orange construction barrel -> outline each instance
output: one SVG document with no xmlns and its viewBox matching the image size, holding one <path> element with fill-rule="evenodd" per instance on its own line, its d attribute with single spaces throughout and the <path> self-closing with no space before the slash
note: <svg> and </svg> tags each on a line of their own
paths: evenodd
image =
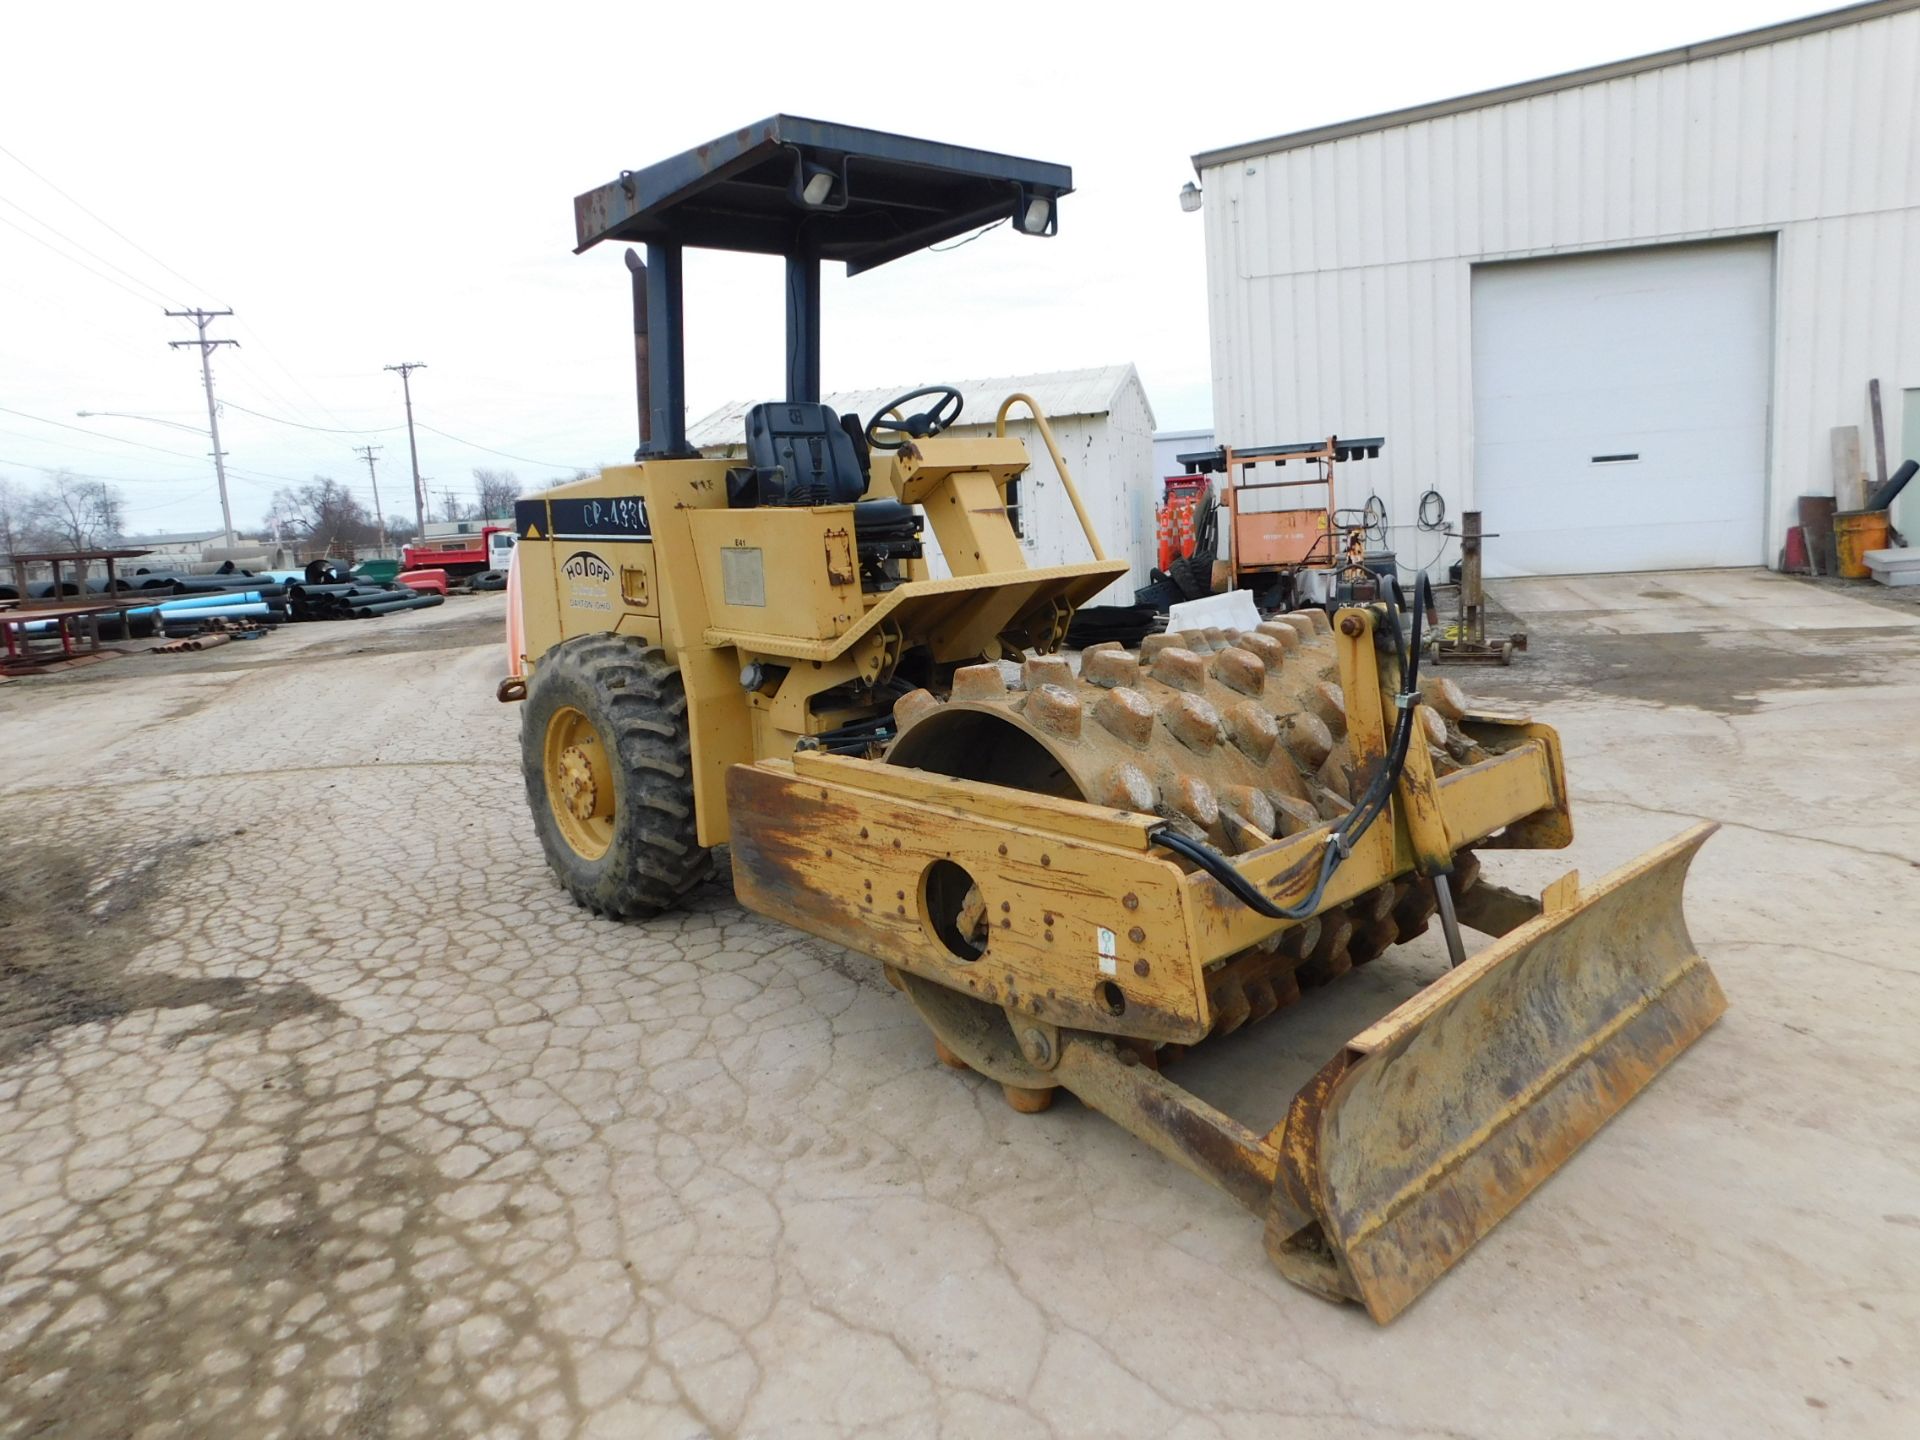
<svg viewBox="0 0 1920 1440">
<path fill-rule="evenodd" d="M 1886 548 L 1889 542 L 1889 511 L 1882 509 L 1835 513 L 1833 520 L 1840 577 L 1855 579 L 1868 579 L 1870 572 L 1864 557 L 1866 552 Z"/>
</svg>

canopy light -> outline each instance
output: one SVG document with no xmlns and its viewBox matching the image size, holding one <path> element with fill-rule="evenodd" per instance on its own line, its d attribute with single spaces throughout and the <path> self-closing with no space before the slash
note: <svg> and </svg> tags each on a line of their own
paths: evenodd
<svg viewBox="0 0 1920 1440">
<path fill-rule="evenodd" d="M 1047 235 L 1054 232 L 1054 208 L 1052 199 L 1043 195 L 1033 195 L 1026 199 L 1015 211 L 1015 224 L 1017 229 L 1028 235 Z"/>
</svg>

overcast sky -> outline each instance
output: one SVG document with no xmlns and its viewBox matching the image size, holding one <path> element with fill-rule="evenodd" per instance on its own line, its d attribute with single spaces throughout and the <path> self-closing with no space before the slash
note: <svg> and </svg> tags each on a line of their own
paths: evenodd
<svg viewBox="0 0 1920 1440">
<path fill-rule="evenodd" d="M 473 4 L 177 4 L 14 5 L 6 23 L 10 62 L 0 106 L 0 246 L 7 301 L 0 331 L 0 475 L 30 485 L 60 466 L 121 485 L 134 531 L 219 527 L 195 352 L 167 348 L 193 332 L 161 311 L 200 304 L 237 312 L 210 332 L 242 342 L 214 356 L 236 525 L 256 526 L 276 486 L 329 474 L 372 499 L 357 444 L 380 445 L 381 498 L 388 513 L 411 512 L 399 379 L 381 367 L 412 359 L 422 467 L 432 489 L 469 489 L 475 465 L 502 465 L 529 482 L 630 456 L 635 416 L 627 287 L 618 246 L 571 254 L 574 194 L 780 110 L 1070 164 L 1076 182 L 1053 240 L 997 231 L 950 253 L 917 255 L 852 280 L 826 266 L 823 368 L 829 390 L 1135 362 L 1163 430 L 1211 424 L 1202 220 L 1176 203 L 1196 152 L 1716 36 L 1810 12 L 1804 0 L 1619 0 L 1603 5 L 1456 3 L 1021 5 Z M 689 399 L 693 419 L 733 398 L 774 398 L 782 387 L 779 261 L 696 254 L 687 263 Z M 128 412 L 151 420 L 76 419 L 79 410 Z"/>
</svg>

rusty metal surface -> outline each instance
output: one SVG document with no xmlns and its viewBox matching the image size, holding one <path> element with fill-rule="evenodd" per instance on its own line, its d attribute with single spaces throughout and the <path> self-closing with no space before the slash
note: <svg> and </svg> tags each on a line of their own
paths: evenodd
<svg viewBox="0 0 1920 1440">
<path fill-rule="evenodd" d="M 1462 514 L 1460 574 L 1457 615 L 1453 626 L 1435 629 L 1432 657 L 1436 662 L 1510 665 L 1515 652 L 1527 649 L 1527 635 L 1518 631 L 1507 637 L 1489 639 L 1486 630 L 1486 601 L 1482 579 L 1482 548 L 1483 536 L 1480 511 L 1469 511 Z"/>
<path fill-rule="evenodd" d="M 0 612 L 0 673 L 25 673 L 104 654 L 98 637 L 98 618 L 116 614 L 126 607 L 121 601 L 105 600 L 70 603 L 65 601 L 21 602 L 20 608 Z M 51 633 L 30 633 L 27 627 L 45 621 L 55 626 Z M 85 641 L 85 649 L 76 649 L 76 641 Z M 52 648 L 39 648 L 51 641 Z"/>
<path fill-rule="evenodd" d="M 9 558 L 18 564 L 91 562 L 97 560 L 137 558 L 151 554 L 150 550 L 145 548 L 103 548 L 76 551 L 72 550 L 33 552 L 13 552 Z"/>
<path fill-rule="evenodd" d="M 82 600 L 63 596 L 57 603 L 49 601 L 19 602 L 19 608 L 5 612 L 6 623 L 18 626 L 45 621 L 114 615 L 125 609 L 154 603 L 150 597 L 129 599 L 109 598 Z"/>
<path fill-rule="evenodd" d="M 1691 858 L 1718 826 L 1704 823 L 1597 883 L 1574 907 L 1528 921 L 1358 1036 L 1297 1098 L 1278 1139 L 1287 1203 L 1313 1212 L 1354 1293 L 1382 1323 L 1401 1311 L 1567 1159 L 1725 1010 L 1725 998 L 1687 933 L 1681 895 Z M 1284 1272 L 1292 1256 L 1272 1245 L 1269 1250 Z"/>
<path fill-rule="evenodd" d="M 1074 1036 L 1065 1043 L 1058 1071 L 1059 1081 L 1081 1099 L 1178 1164 L 1218 1186 L 1253 1213 L 1263 1214 L 1272 1202 L 1278 1155 L 1259 1135 L 1120 1050 L 1112 1041 Z"/>
<path fill-rule="evenodd" d="M 771 761 L 732 772 L 736 890 L 753 909 L 881 956 L 933 1032 L 944 1059 L 998 1082 L 1016 1109 L 1040 1110 L 1061 1087 L 1265 1218 L 1267 1251 L 1286 1278 L 1324 1297 L 1358 1301 L 1385 1323 L 1439 1277 L 1722 1012 L 1725 1000 L 1687 935 L 1680 903 L 1688 862 L 1715 827 L 1703 824 L 1578 895 L 1571 875 L 1549 887 L 1544 902 L 1485 886 L 1473 855 L 1463 852 L 1454 870 L 1464 915 L 1509 933 L 1352 1039 L 1295 1097 L 1286 1121 L 1264 1138 L 1160 1073 L 1192 1044 L 1286 1008 L 1305 985 L 1321 984 L 1425 929 L 1435 907 L 1431 884 L 1415 876 L 1399 877 L 1200 973 L 1205 988 L 1170 1011 L 1145 1002 L 1113 1017 L 1088 1006 L 1073 977 L 1094 978 L 1097 951 L 1079 936 L 1117 909 L 1156 934 L 1176 917 L 1181 889 L 1149 890 L 1157 862 L 1138 850 L 1130 830 L 1114 845 L 1093 840 L 1132 818 L 1080 803 L 822 756 L 805 772 Z M 1022 954 L 1003 946 L 957 964 L 932 951 L 911 877 L 932 853 L 965 862 L 982 879 L 966 908 L 993 926 L 1027 926 Z M 1142 951 L 1138 974 L 1194 973 L 1165 950 Z M 1048 807 L 1079 818 L 1091 834 L 1045 834 Z M 1031 889 L 1047 906 L 1041 917 L 1007 916 Z M 977 790 L 986 797 L 978 814 L 956 805 Z M 917 785 L 929 792 L 917 803 L 899 792 Z"/>
<path fill-rule="evenodd" d="M 158 654 L 171 654 L 193 652 L 228 644 L 233 637 L 229 633 L 213 632 L 196 636 L 179 638 L 151 647 L 149 653 Z"/>
<path fill-rule="evenodd" d="M 1101 814 L 1092 807 L 1047 796 L 1006 795 L 1020 809 L 997 816 L 938 786 L 942 777 L 930 776 L 919 800 L 797 771 L 790 761 L 732 767 L 727 778 L 735 894 L 751 910 L 863 952 L 973 997 L 1051 1023 L 1162 1041 L 1193 1041 L 1206 1034 L 1205 993 L 1183 913 L 1183 876 L 1165 856 L 1104 844 L 1053 828 L 1048 807 Z M 935 864 L 958 867 L 979 887 L 990 929 L 977 954 L 961 954 L 941 932 L 933 878 Z M 1102 986 L 1124 984 L 1124 1006 L 1108 1008 Z M 849 761 L 842 768 L 881 770 Z"/>
<path fill-rule="evenodd" d="M 1346 610 L 1331 628 L 1323 616 L 1291 615 L 1252 634 L 1191 632 L 1154 638 L 1137 657 L 1111 645 L 1086 652 L 1078 669 L 1054 655 L 1027 658 L 1017 676 L 992 664 L 959 669 L 945 699 L 921 690 L 899 700 L 890 763 L 811 755 L 733 767 L 728 776 L 736 894 L 752 909 L 882 958 L 934 1033 L 942 1058 L 996 1081 L 1017 1110 L 1040 1111 L 1061 1087 L 1265 1218 L 1267 1250 L 1285 1277 L 1321 1296 L 1361 1301 L 1383 1323 L 1402 1310 L 1717 1017 L 1725 1002 L 1687 937 L 1680 904 L 1687 861 L 1713 828 L 1701 827 L 1576 897 L 1574 880 L 1556 882 L 1543 902 L 1482 884 L 1470 844 L 1565 846 L 1572 832 L 1557 735 L 1520 717 L 1472 711 L 1451 681 L 1429 683 L 1413 762 L 1385 819 L 1354 846 L 1310 920 L 1259 918 L 1208 875 L 1183 873 L 1150 844 L 1152 829 L 1170 822 L 1232 853 L 1247 878 L 1279 895 L 1385 756 L 1389 690 L 1366 615 Z M 1265 1017 L 1428 928 L 1438 895 L 1416 868 L 1449 869 L 1462 918 L 1505 935 L 1355 1038 L 1295 1098 L 1283 1126 L 1262 1137 L 1160 1073 L 1190 1046 Z"/>
<path fill-rule="evenodd" d="M 1353 633 L 1336 633 L 1323 612 L 1301 612 L 1265 622 L 1254 632 L 1196 631 L 1148 637 L 1137 656 L 1109 643 L 1084 652 L 1077 672 L 1063 657 L 1031 657 L 1012 686 L 994 665 L 959 670 L 947 700 L 919 690 L 896 703 L 900 734 L 888 761 L 1031 791 L 1075 796 L 1161 819 L 1230 855 L 1277 898 L 1292 899 L 1310 883 L 1324 845 L 1326 820 L 1344 813 L 1384 759 L 1387 731 L 1371 628 L 1357 611 L 1341 615 Z M 1196 872 L 1186 882 L 1203 961 L 1216 963 L 1259 946 L 1261 960 L 1229 967 L 1246 983 L 1221 987 L 1217 1002 L 1228 1029 L 1273 1012 L 1296 986 L 1291 971 L 1304 963 L 1325 980 L 1420 932 L 1426 918 L 1393 913 L 1405 894 L 1392 887 L 1415 862 L 1397 824 L 1384 822 L 1361 840 L 1328 891 L 1329 905 L 1353 902 L 1352 912 L 1304 945 L 1282 951 L 1281 926 L 1255 915 L 1209 877 Z M 1449 782 L 1432 802 L 1460 813 L 1454 836 L 1472 840 L 1551 803 L 1541 761 L 1531 749 L 1503 758 L 1494 748 L 1520 739 L 1513 731 L 1488 732 L 1486 745 L 1459 729 L 1464 703 L 1432 712 L 1420 746 L 1428 779 L 1444 773 Z"/>
<path fill-rule="evenodd" d="M 1466 889 L 1457 901 L 1457 913 L 1462 924 L 1483 934 L 1501 937 L 1543 913 L 1539 899 L 1482 880 Z M 1478 859 L 1469 858 L 1477 873 Z"/>
</svg>

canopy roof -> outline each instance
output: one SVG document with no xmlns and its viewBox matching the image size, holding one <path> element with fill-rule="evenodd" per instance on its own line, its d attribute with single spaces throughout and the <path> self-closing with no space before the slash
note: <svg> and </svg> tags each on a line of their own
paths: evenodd
<svg viewBox="0 0 1920 1440">
<path fill-rule="evenodd" d="M 609 239 L 840 260 L 852 275 L 990 223 L 1009 218 L 1019 229 L 1033 199 L 1048 201 L 1042 232 L 1052 231 L 1058 198 L 1073 190 L 1070 167 L 796 117 L 775 115 L 576 197 L 577 251 Z"/>
</svg>

